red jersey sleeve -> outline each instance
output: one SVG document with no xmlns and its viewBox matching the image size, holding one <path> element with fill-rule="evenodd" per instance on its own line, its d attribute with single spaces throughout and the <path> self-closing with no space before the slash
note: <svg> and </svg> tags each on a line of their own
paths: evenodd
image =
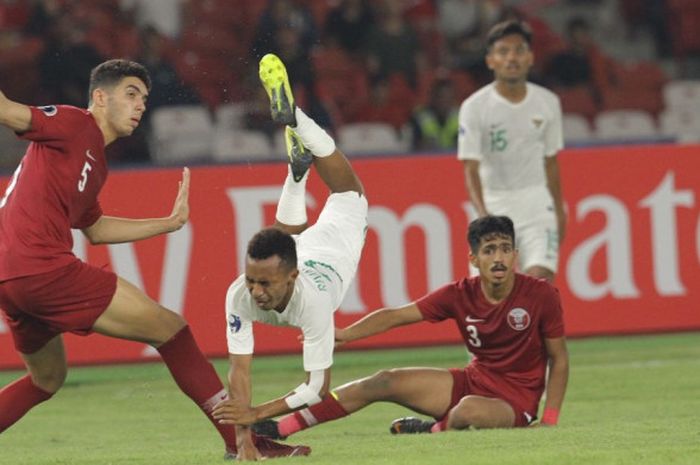
<svg viewBox="0 0 700 465">
<path fill-rule="evenodd" d="M 96 201 L 83 215 L 78 221 L 71 225 L 72 228 L 78 229 L 82 229 L 91 226 L 103 215 L 103 211 L 99 202 L 100 201 Z"/>
<path fill-rule="evenodd" d="M 451 309 L 456 302 L 455 287 L 454 282 L 441 287 L 434 291 L 422 297 L 415 302 L 423 317 L 426 321 L 433 322 L 438 322 L 453 317 Z"/>
<path fill-rule="evenodd" d="M 555 287 L 549 286 L 548 292 L 544 295 L 541 319 L 540 324 L 541 333 L 547 338 L 556 338 L 563 337 L 565 333 L 563 318 L 563 312 L 560 299 L 559 292 Z"/>
<path fill-rule="evenodd" d="M 86 120 L 90 117 L 89 113 L 85 110 L 75 107 L 63 105 L 57 106 L 30 107 L 31 113 L 31 128 L 27 131 L 20 134 L 20 138 L 36 142 L 40 142 L 50 147 L 61 150 L 87 125 Z"/>
</svg>

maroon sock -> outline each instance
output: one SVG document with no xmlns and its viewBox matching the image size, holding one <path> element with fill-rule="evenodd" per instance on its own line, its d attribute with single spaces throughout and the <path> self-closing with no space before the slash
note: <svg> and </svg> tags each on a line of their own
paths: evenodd
<svg viewBox="0 0 700 465">
<path fill-rule="evenodd" d="M 234 452 L 236 448 L 235 426 L 231 425 L 224 425 L 217 422 L 211 415 L 213 408 L 217 403 L 226 398 L 227 392 L 213 367 L 200 351 L 188 326 L 186 326 L 157 349 L 180 389 L 198 405 L 216 428 L 226 443 L 227 450 Z"/>
<path fill-rule="evenodd" d="M 279 421 L 278 428 L 280 434 L 285 437 L 315 425 L 347 416 L 349 414 L 332 394 L 327 394 L 321 402 L 312 406 L 298 411 L 284 417 Z"/>
<path fill-rule="evenodd" d="M 34 406 L 51 398 L 53 394 L 46 391 L 34 385 L 29 374 L 4 387 L 0 392 L 0 433 L 8 428 L 28 412 Z"/>
</svg>

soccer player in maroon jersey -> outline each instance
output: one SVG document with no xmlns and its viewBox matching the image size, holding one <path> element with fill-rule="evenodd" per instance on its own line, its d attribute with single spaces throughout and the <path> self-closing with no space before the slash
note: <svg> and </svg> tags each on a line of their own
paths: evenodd
<svg viewBox="0 0 700 465">
<path fill-rule="evenodd" d="M 109 60 L 96 67 L 90 75 L 89 106 L 87 110 L 69 106 L 30 107 L 10 100 L 0 91 L 0 123 L 32 142 L 0 201 L 0 307 L 12 333 L 15 345 L 28 370 L 28 374 L 0 390 L 0 433 L 11 426 L 34 406 L 50 398 L 64 383 L 67 367 L 61 333 L 68 332 L 83 335 L 95 332 L 109 336 L 146 343 L 156 348 L 181 390 L 203 410 L 225 441 L 227 458 L 235 457 L 237 449 L 234 427 L 214 421 L 211 414 L 214 405 L 226 397 L 226 391 L 216 372 L 200 351 L 186 322 L 182 317 L 158 304 L 133 285 L 108 270 L 84 263 L 73 255 L 71 228 L 80 229 L 92 244 L 131 242 L 179 230 L 188 220 L 189 170 L 185 167 L 171 214 L 165 217 L 135 220 L 104 215 L 97 197 L 107 177 L 105 147 L 119 138 L 131 135 L 142 119 L 151 83 L 148 73 L 142 65 L 125 60 Z M 258 438 L 256 445 L 263 456 L 302 455 L 297 448 Z"/>
<path fill-rule="evenodd" d="M 336 330 L 336 342 L 342 344 L 383 332 L 395 327 L 424 321 L 437 322 L 448 319 L 454 320 L 473 359 L 465 368 L 453 369 L 423 368 L 403 368 L 383 370 L 369 377 L 350 382 L 336 389 L 320 403 L 286 416 L 277 421 L 270 420 L 255 424 L 252 428 L 259 434 L 282 439 L 300 430 L 348 415 L 376 401 L 394 402 L 435 419 L 431 421 L 410 417 L 395 420 L 390 429 L 392 433 L 420 433 L 437 432 L 449 429 L 525 427 L 535 422 L 541 395 L 547 390 L 541 424 L 555 426 L 563 402 L 568 378 L 569 363 L 558 291 L 546 281 L 515 272 L 517 253 L 512 220 L 503 216 L 485 216 L 472 222 L 469 227 L 470 262 L 480 270 L 480 275 L 450 283 L 406 306 L 376 310 L 348 327 Z"/>
</svg>

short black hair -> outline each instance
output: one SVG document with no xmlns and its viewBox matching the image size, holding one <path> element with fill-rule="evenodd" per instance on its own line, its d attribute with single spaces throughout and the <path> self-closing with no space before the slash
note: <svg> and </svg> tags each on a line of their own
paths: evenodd
<svg viewBox="0 0 700 465">
<path fill-rule="evenodd" d="M 109 87 L 117 85 L 124 77 L 135 77 L 141 80 L 146 86 L 147 90 L 150 91 L 152 83 L 149 73 L 145 67 L 139 63 L 124 59 L 113 59 L 104 62 L 97 66 L 91 71 L 90 78 L 88 96 L 88 100 L 92 101 L 92 94 L 95 89 L 99 87 Z"/>
<path fill-rule="evenodd" d="M 512 19 L 498 23 L 489 30 L 487 37 L 487 50 L 490 50 L 493 44 L 497 41 L 509 35 L 516 34 L 520 35 L 530 46 L 532 42 L 532 32 L 528 24 L 518 20 Z"/>
<path fill-rule="evenodd" d="M 505 236 L 510 237 L 515 245 L 515 234 L 512 220 L 506 216 L 500 216 L 488 215 L 479 218 L 471 222 L 468 229 L 468 240 L 472 253 L 476 254 L 483 238 L 490 235 Z"/>
<path fill-rule="evenodd" d="M 282 263 L 290 269 L 297 267 L 297 261 L 296 244 L 291 235 L 275 227 L 272 227 L 263 229 L 254 235 L 248 243 L 247 252 L 248 257 L 255 260 L 263 260 L 275 256 L 279 256 Z"/>
</svg>

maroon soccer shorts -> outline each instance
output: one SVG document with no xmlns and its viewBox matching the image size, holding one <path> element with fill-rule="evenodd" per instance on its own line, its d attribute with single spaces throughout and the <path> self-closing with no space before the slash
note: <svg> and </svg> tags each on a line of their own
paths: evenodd
<svg viewBox="0 0 700 465">
<path fill-rule="evenodd" d="M 506 380 L 486 375 L 472 366 L 468 366 L 464 369 L 460 368 L 450 369 L 454 381 L 453 386 L 451 403 L 445 415 L 467 395 L 474 395 L 500 399 L 508 403 L 513 409 L 515 413 L 515 427 L 523 427 L 528 426 L 535 420 L 537 413 L 537 407 L 541 393 L 534 392 L 528 389 L 518 389 Z"/>
<path fill-rule="evenodd" d="M 108 306 L 112 299 L 116 290 L 117 277 L 113 272 L 92 266 L 77 259 L 73 263 L 55 270 L 36 275 L 11 279 L 0 283 L 0 306 L 13 336 L 15 347 L 20 353 L 29 354 L 36 352 L 57 335 L 65 332 L 86 335 L 90 333 L 95 322 Z"/>
</svg>

